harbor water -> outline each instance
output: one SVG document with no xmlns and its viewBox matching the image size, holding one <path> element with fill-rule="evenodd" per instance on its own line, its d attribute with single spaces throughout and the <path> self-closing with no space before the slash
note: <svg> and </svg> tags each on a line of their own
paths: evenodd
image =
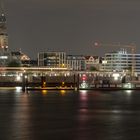
<svg viewBox="0 0 140 140">
<path fill-rule="evenodd" d="M 86 91 L 86 90 L 75 91 L 71 90 L 61 90 L 54 91 L 56 90 L 46 91 L 47 90 L 39 91 L 29 91 L 25 93 L 20 90 L 8 90 L 0 90 L 0 140 L 140 140 L 140 94 L 139 90 L 102 91 L 90 90 Z"/>
</svg>

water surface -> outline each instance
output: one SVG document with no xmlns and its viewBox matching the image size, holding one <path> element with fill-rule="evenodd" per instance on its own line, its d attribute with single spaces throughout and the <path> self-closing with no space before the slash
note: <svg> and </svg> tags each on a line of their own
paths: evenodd
<svg viewBox="0 0 140 140">
<path fill-rule="evenodd" d="M 7 90 L 0 90 L 0 140 L 140 140 L 140 91 L 83 91 L 56 91 L 32 91 L 25 93 L 21 91 Z"/>
</svg>

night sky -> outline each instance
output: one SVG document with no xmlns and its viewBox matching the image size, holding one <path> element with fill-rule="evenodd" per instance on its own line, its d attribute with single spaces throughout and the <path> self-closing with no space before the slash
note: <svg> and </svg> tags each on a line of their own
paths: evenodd
<svg viewBox="0 0 140 140">
<path fill-rule="evenodd" d="M 48 50 L 49 51 L 65 51 L 69 54 L 101 55 L 102 57 L 105 52 L 111 51 L 116 48 L 104 46 L 97 47 L 93 47 L 93 43 L 97 41 L 104 44 L 117 44 L 115 43 L 128 44 L 135 43 L 137 46 L 137 53 L 140 53 L 140 47 L 139 49 L 140 41 L 140 0 L 5 0 L 5 6 L 7 17 L 7 22 L 9 38 L 9 49 L 15 50 L 21 48 L 23 52 L 29 55 L 30 57 L 35 58 L 37 57 L 37 52 Z"/>
</svg>

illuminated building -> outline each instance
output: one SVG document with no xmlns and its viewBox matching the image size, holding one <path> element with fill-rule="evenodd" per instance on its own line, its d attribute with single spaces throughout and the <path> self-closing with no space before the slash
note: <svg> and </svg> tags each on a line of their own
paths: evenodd
<svg viewBox="0 0 140 140">
<path fill-rule="evenodd" d="M 21 66 L 28 66 L 32 65 L 32 60 L 31 62 L 30 57 L 25 54 L 20 50 L 18 51 L 12 51 L 11 54 L 11 60 L 14 60 L 19 62 Z M 33 61 L 33 63 L 34 63 L 34 62 Z"/>
<path fill-rule="evenodd" d="M 21 61 L 30 60 L 30 57 L 25 54 L 20 50 L 18 51 L 12 51 L 11 53 L 12 57 Z"/>
<path fill-rule="evenodd" d="M 0 66 L 6 66 L 9 61 L 9 59 L 10 53 L 8 52 L 1 52 L 0 50 Z"/>
<path fill-rule="evenodd" d="M 57 68 L 57 67 L 61 68 L 62 67 L 66 67 L 66 53 L 64 52 L 55 52 L 51 51 L 53 52 L 42 52 L 38 53 L 38 66 L 44 66 L 52 68 Z"/>
<path fill-rule="evenodd" d="M 82 71 L 85 70 L 86 70 L 85 57 L 81 55 L 67 55 L 67 63 L 66 64 L 69 69 Z"/>
<path fill-rule="evenodd" d="M 8 37 L 7 30 L 6 21 L 6 17 L 4 12 L 4 8 L 1 6 L 4 4 L 0 3 L 0 66 L 4 66 L 8 64 L 6 63 L 8 63 L 10 58 L 9 59 L 10 53 L 8 50 Z"/>
<path fill-rule="evenodd" d="M 97 56 L 85 56 L 86 70 L 91 71 L 99 70 L 100 68 L 101 62 L 101 58 Z"/>
<path fill-rule="evenodd" d="M 6 18 L 3 7 L 2 8 L 2 3 L 0 3 L 1 4 L 0 7 L 0 48 L 2 51 L 6 51 L 8 48 L 8 38 L 7 29 L 6 22 Z"/>
<path fill-rule="evenodd" d="M 102 62 L 102 69 L 100 70 L 105 71 L 109 71 L 107 72 L 116 71 L 120 72 L 125 71 L 132 71 L 132 63 L 136 63 L 134 65 L 134 71 L 135 73 L 139 73 L 140 75 L 140 54 L 135 54 L 127 53 L 127 51 L 123 49 L 117 52 L 106 53 L 103 61 Z"/>
</svg>

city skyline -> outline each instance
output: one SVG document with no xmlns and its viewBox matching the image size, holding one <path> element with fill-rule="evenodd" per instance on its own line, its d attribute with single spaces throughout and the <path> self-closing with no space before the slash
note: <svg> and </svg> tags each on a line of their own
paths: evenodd
<svg viewBox="0 0 140 140">
<path fill-rule="evenodd" d="M 9 40 L 9 49 L 17 49 L 21 48 L 23 52 L 27 54 L 31 57 L 36 58 L 38 52 L 47 50 L 52 51 L 64 51 L 70 54 L 100 55 L 101 57 L 106 52 L 113 50 L 113 48 L 105 47 L 98 47 L 97 49 L 93 48 L 93 43 L 97 41 L 104 43 L 115 43 L 128 44 L 135 43 L 137 46 L 137 52 L 140 53 L 139 47 L 138 47 L 140 43 L 139 38 L 140 31 L 138 29 L 140 23 L 139 16 L 139 8 L 140 2 L 136 0 L 132 1 L 118 0 L 119 1 L 112 0 L 108 0 L 104 2 L 98 0 L 91 1 L 87 0 L 87 1 L 74 0 L 68 1 L 60 0 L 59 2 L 55 0 L 51 0 L 47 1 L 43 0 L 35 0 L 37 1 L 29 0 L 20 1 L 18 0 L 5 0 L 4 3 L 5 10 L 7 17 L 7 21 Z"/>
</svg>

